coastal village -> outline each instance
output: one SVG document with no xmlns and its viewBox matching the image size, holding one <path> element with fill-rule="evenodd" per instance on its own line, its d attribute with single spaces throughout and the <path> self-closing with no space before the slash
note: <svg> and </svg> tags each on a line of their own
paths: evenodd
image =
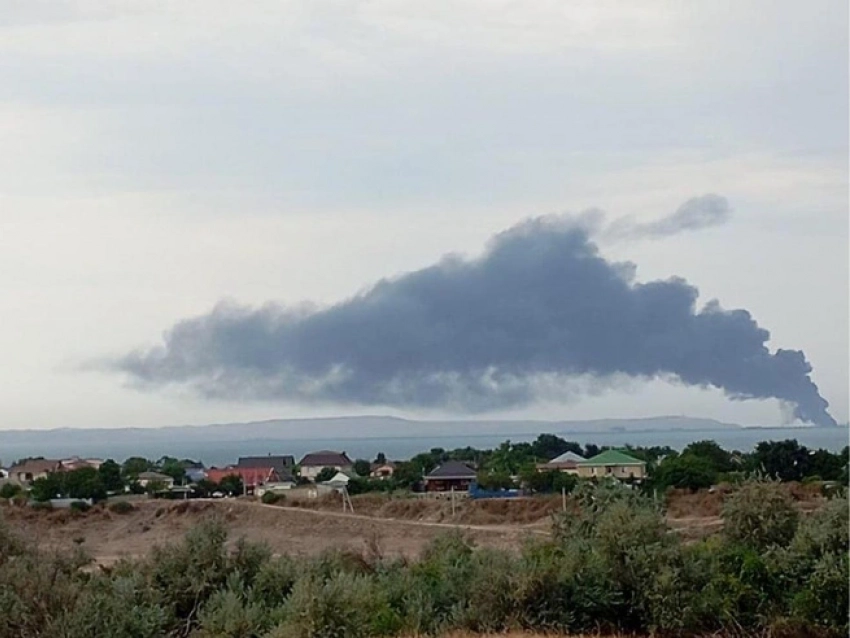
<svg viewBox="0 0 850 638">
<path fill-rule="evenodd" d="M 347 493 L 353 482 L 370 484 L 379 492 L 383 482 L 390 482 L 403 462 L 387 460 L 381 453 L 373 462 L 352 460 L 344 451 L 321 450 L 305 454 L 298 462 L 293 455 L 279 454 L 239 457 L 235 463 L 222 467 L 206 467 L 200 462 L 165 458 L 157 463 L 147 462 L 144 467 L 129 460 L 118 469 L 125 479 L 121 489 L 126 493 L 144 493 L 155 498 L 181 499 L 250 496 L 271 500 L 276 496 L 292 494 L 314 498 L 330 493 Z M 407 480 L 410 492 L 431 496 L 516 497 L 531 494 L 520 476 L 510 476 L 512 485 L 496 489 L 486 489 L 479 485 L 481 469 L 475 462 L 449 459 Z M 619 450 L 605 450 L 589 458 L 569 450 L 545 462 L 536 464 L 536 472 L 550 475 L 556 473 L 582 479 L 613 479 L 628 485 L 638 485 L 646 477 L 646 462 Z M 8 496 L 14 494 L 35 493 L 38 483 L 82 470 L 84 474 L 104 474 L 105 464 L 117 464 L 112 460 L 75 457 L 61 459 L 29 458 L 15 463 L 6 469 L 0 469 L 0 491 Z M 98 495 L 79 492 L 75 494 L 61 493 L 38 499 L 60 507 L 79 501 L 91 503 Z M 117 490 L 110 490 L 108 496 L 117 496 Z"/>
</svg>

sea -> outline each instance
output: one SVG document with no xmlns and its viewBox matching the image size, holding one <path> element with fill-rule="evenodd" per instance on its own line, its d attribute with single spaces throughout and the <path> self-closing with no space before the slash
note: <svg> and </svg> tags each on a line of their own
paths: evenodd
<svg viewBox="0 0 850 638">
<path fill-rule="evenodd" d="M 381 451 L 388 459 L 405 460 L 436 447 L 449 450 L 468 446 L 481 449 L 493 449 L 506 440 L 514 442 L 531 442 L 538 436 L 526 432 L 513 435 L 505 433 L 443 436 L 413 436 L 370 438 L 248 438 L 237 441 L 216 441 L 195 437 L 191 440 L 179 439 L 167 443 L 138 441 L 88 441 L 77 450 L 64 443 L 53 448 L 49 442 L 42 442 L 36 450 L 30 446 L 7 444 L 0 452 L 4 461 L 34 455 L 57 458 L 66 458 L 71 455 L 122 460 L 130 456 L 141 456 L 155 460 L 165 455 L 202 461 L 206 466 L 221 466 L 236 462 L 239 456 L 275 454 L 290 454 L 299 459 L 308 452 L 326 449 L 345 451 L 350 458 L 373 459 Z M 794 439 L 811 449 L 823 448 L 836 453 L 848 444 L 848 428 L 770 427 L 704 430 L 553 432 L 562 438 L 582 444 L 592 443 L 602 446 L 668 446 L 679 451 L 693 441 L 713 440 L 728 450 L 751 451 L 760 441 Z"/>
</svg>

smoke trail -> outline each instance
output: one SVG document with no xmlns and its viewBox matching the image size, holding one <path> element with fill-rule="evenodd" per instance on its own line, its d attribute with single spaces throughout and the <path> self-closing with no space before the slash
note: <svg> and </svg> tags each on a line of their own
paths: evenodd
<svg viewBox="0 0 850 638">
<path fill-rule="evenodd" d="M 469 260 L 449 256 L 431 267 L 381 281 L 363 293 L 326 309 L 300 312 L 271 305 L 256 309 L 221 304 L 207 315 L 182 321 L 169 330 L 162 345 L 125 356 L 116 365 L 142 385 L 185 383 L 210 396 L 248 399 L 269 398 L 365 405 L 437 407 L 481 411 L 526 404 L 537 398 L 541 380 L 587 374 L 603 381 L 622 374 L 641 379 L 674 375 L 688 385 L 720 388 L 733 399 L 774 398 L 792 403 L 797 418 L 822 425 L 835 424 L 810 376 L 811 367 L 801 351 L 781 350 L 771 353 L 765 345 L 770 335 L 744 310 L 723 310 L 716 301 L 696 309 L 698 290 L 680 278 L 636 284 L 633 264 L 606 262 L 588 236 L 589 231 L 560 216 L 528 220 L 496 236 L 481 257 Z"/>
</svg>

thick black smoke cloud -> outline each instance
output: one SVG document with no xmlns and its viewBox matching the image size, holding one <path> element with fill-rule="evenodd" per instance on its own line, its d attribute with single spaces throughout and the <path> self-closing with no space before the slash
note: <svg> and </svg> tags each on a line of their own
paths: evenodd
<svg viewBox="0 0 850 638">
<path fill-rule="evenodd" d="M 528 220 L 495 237 L 482 257 L 468 260 L 450 256 L 430 267 L 381 282 L 348 300 L 323 310 L 289 310 L 271 304 L 258 310 L 222 304 L 207 315 L 179 322 L 166 334 L 164 345 L 125 356 L 117 365 L 142 384 L 186 383 L 210 396 L 245 399 L 270 398 L 347 404 L 445 408 L 478 411 L 522 405 L 536 399 L 542 382 L 586 375 L 605 381 L 621 375 L 644 379 L 674 376 L 689 385 L 720 388 L 733 399 L 775 398 L 794 405 L 797 418 L 822 425 L 835 424 L 809 375 L 811 368 L 802 352 L 793 350 L 769 351 L 765 344 L 770 335 L 744 310 L 725 311 L 715 302 L 696 310 L 698 290 L 680 278 L 636 284 L 633 265 L 607 262 L 589 237 L 589 231 L 561 217 Z"/>
</svg>

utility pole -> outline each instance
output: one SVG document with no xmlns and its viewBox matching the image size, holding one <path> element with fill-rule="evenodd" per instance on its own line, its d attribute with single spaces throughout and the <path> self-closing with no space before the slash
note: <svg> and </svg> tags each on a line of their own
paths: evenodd
<svg viewBox="0 0 850 638">
<path fill-rule="evenodd" d="M 347 507 L 353 515 L 354 512 L 353 504 L 351 500 L 346 486 L 341 487 L 341 492 L 343 499 L 343 512 L 346 512 Z"/>
<path fill-rule="evenodd" d="M 562 487 L 561 493 L 562 497 L 562 512 L 566 512 L 567 508 L 566 495 L 566 488 Z"/>
</svg>

